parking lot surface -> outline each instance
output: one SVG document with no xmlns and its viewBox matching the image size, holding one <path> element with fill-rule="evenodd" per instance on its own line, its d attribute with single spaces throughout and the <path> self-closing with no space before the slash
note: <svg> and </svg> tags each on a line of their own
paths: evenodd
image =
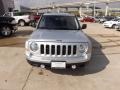
<svg viewBox="0 0 120 90">
<path fill-rule="evenodd" d="M 40 68 L 30 66 L 26 61 L 25 56 L 25 51 L 24 44 L 27 39 L 30 35 L 34 29 L 30 27 L 19 27 L 19 29 L 14 36 L 13 36 L 9 38 L 0 38 L 0 90 L 120 90 L 120 78 L 119 80 L 120 74 L 120 32 L 112 29 L 105 29 L 101 24 L 93 23 L 87 23 L 88 27 L 84 32 L 88 35 L 92 42 L 93 46 L 93 53 L 92 58 L 90 62 L 85 68 L 81 68 L 76 70 L 69 70 L 71 69 L 63 70 L 43 70 L 42 72 Z"/>
</svg>

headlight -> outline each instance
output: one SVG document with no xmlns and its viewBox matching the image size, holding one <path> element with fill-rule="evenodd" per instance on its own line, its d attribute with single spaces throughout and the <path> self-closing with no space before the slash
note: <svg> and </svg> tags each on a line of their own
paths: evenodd
<svg viewBox="0 0 120 90">
<path fill-rule="evenodd" d="M 16 21 L 14 20 L 12 20 L 11 24 L 16 24 Z"/>
<path fill-rule="evenodd" d="M 36 51 L 39 49 L 38 44 L 34 42 L 33 41 L 30 45 L 30 49 L 35 52 Z"/>
<path fill-rule="evenodd" d="M 79 46 L 79 52 L 82 53 L 86 53 L 88 50 L 88 43 L 81 43 Z"/>
</svg>

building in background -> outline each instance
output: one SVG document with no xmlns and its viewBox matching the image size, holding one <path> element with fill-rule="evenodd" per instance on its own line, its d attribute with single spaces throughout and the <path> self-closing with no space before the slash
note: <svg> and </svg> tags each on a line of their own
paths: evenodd
<svg viewBox="0 0 120 90">
<path fill-rule="evenodd" d="M 31 10 L 31 9 L 25 6 L 21 5 L 21 4 L 20 0 L 14 0 L 14 4 L 15 6 L 14 11 L 21 12 L 30 12 Z"/>
<path fill-rule="evenodd" d="M 2 15 L 6 13 L 11 12 L 14 10 L 14 11 L 23 12 L 30 12 L 31 10 L 31 9 L 21 5 L 20 2 L 20 0 L 0 0 L 0 15 Z"/>
<path fill-rule="evenodd" d="M 14 0 L 14 4 L 15 6 L 14 10 L 16 11 L 20 11 L 20 0 Z"/>
<path fill-rule="evenodd" d="M 12 12 L 14 8 L 14 0 L 0 0 L 0 15 L 2 15 L 8 12 Z"/>
</svg>

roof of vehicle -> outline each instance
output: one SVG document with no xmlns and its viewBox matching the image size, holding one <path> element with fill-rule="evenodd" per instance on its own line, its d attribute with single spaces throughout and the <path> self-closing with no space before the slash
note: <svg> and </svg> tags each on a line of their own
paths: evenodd
<svg viewBox="0 0 120 90">
<path fill-rule="evenodd" d="M 53 15 L 57 16 L 55 15 L 62 16 L 75 16 L 73 14 L 65 13 L 46 13 L 42 15 L 52 15 L 55 16 Z"/>
</svg>

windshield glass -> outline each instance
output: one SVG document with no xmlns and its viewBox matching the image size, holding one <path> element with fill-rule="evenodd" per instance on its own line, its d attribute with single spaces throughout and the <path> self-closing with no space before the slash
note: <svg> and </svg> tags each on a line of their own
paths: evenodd
<svg viewBox="0 0 120 90">
<path fill-rule="evenodd" d="M 76 16 L 61 16 L 55 15 L 57 16 L 49 15 L 43 15 L 43 17 L 42 17 L 38 26 L 39 29 L 47 29 L 62 30 L 78 30 L 79 28 L 79 24 L 76 18 L 74 17 Z"/>
<path fill-rule="evenodd" d="M 120 19 L 114 19 L 111 21 L 118 21 Z"/>
</svg>

